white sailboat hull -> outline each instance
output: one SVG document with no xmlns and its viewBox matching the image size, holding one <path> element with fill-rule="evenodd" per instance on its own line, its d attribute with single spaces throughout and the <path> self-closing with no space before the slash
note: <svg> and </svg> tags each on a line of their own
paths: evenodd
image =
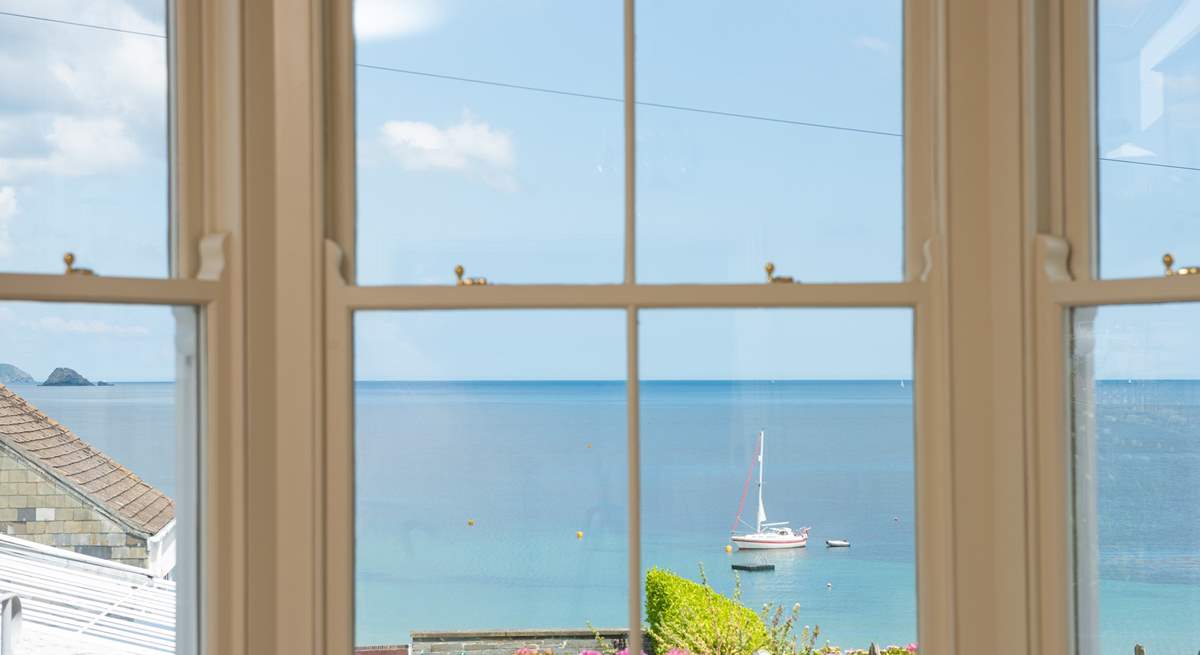
<svg viewBox="0 0 1200 655">
<path fill-rule="evenodd" d="M 756 457 L 758 468 L 758 496 L 757 523 L 753 528 L 756 532 L 744 534 L 733 534 L 730 539 L 741 550 L 791 549 L 807 547 L 809 528 L 805 527 L 795 531 L 787 526 L 787 522 L 768 522 L 763 500 L 764 454 L 765 448 L 765 431 L 760 431 L 758 450 Z M 734 525 L 740 520 L 745 498 L 745 489 Z M 751 479 L 748 474 L 746 485 L 747 490 Z"/>
<path fill-rule="evenodd" d="M 730 538 L 735 543 L 739 550 L 782 549 L 802 548 L 806 547 L 808 539 L 807 535 L 785 537 L 777 535 L 763 534 L 750 534 L 746 535 L 737 535 Z"/>
</svg>

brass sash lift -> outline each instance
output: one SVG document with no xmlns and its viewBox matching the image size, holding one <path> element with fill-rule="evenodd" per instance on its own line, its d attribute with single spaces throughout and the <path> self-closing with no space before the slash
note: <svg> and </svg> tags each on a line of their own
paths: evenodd
<svg viewBox="0 0 1200 655">
<path fill-rule="evenodd" d="M 1176 269 L 1174 267 L 1175 260 L 1170 253 L 1165 253 L 1162 259 L 1163 264 L 1165 268 L 1165 276 L 1177 276 L 1200 275 L 1200 266 L 1193 266 L 1183 267 Z"/>
<path fill-rule="evenodd" d="M 75 255 L 69 251 L 63 255 L 63 260 L 66 267 L 64 274 L 69 275 L 78 275 L 91 276 L 96 275 L 92 269 L 74 266 L 75 260 Z"/>
<path fill-rule="evenodd" d="M 456 286 L 485 286 L 489 284 L 488 280 L 483 277 L 464 277 L 465 270 L 463 266 L 460 264 L 455 267 L 454 271 L 457 279 Z"/>
</svg>

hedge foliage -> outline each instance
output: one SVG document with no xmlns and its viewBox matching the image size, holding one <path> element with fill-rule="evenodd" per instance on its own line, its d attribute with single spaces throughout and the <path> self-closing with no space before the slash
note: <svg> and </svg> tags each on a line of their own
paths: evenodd
<svg viewBox="0 0 1200 655">
<path fill-rule="evenodd" d="M 645 587 L 646 610 L 649 632 L 657 655 L 665 655 L 674 648 L 707 655 L 747 655 L 770 645 L 769 635 L 765 624 L 758 614 L 738 602 L 736 593 L 733 599 L 722 596 L 706 584 L 697 583 L 663 569 L 653 568 L 647 572 Z"/>
</svg>

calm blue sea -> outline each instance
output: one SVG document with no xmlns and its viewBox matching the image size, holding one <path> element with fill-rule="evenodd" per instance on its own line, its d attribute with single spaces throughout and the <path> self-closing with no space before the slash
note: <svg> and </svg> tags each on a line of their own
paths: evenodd
<svg viewBox="0 0 1200 655">
<path fill-rule="evenodd" d="M 357 642 L 363 644 L 405 642 L 411 630 L 624 626 L 627 506 L 625 387 L 620 382 L 362 382 L 357 385 Z M 894 381 L 830 382 L 718 382 L 643 382 L 642 389 L 643 566 L 665 566 L 695 579 L 702 564 L 712 584 L 726 593 L 733 590 L 732 562 L 771 562 L 777 570 L 741 576 L 743 601 L 754 607 L 764 602 L 800 603 L 802 623 L 818 626 L 833 643 L 861 646 L 872 640 L 905 644 L 916 639 L 913 515 L 913 424 L 911 384 Z M 1108 381 L 1098 384 L 1096 406 L 1101 642 L 1104 655 L 1128 655 L 1139 641 L 1154 655 L 1200 651 L 1200 382 Z M 128 383 L 106 388 L 13 387 L 26 398 L 170 494 L 175 491 L 174 386 Z M 723 552 L 761 428 L 767 431 L 765 500 L 769 519 L 813 526 L 810 549 L 729 556 Z M 826 538 L 849 538 L 851 549 L 826 550 Z M 753 518 L 753 497 L 747 500 L 746 519 Z"/>
<path fill-rule="evenodd" d="M 358 385 L 358 643 L 405 642 L 410 630 L 611 626 L 626 626 L 627 499 L 625 386 L 620 382 L 368 383 Z M 770 561 L 776 572 L 742 577 L 743 600 L 754 607 L 770 601 L 801 603 L 803 620 L 839 642 L 887 641 L 908 643 L 916 638 L 913 552 L 912 387 L 890 382 L 651 382 L 642 384 L 643 565 L 665 567 L 695 578 L 702 564 L 713 586 L 732 592 L 731 562 Z M 767 430 L 765 495 L 769 519 L 813 526 L 812 539 L 849 538 L 851 550 L 812 549 L 753 554 L 724 552 L 761 429 Z M 747 500 L 747 519 L 753 521 L 753 499 Z"/>
</svg>

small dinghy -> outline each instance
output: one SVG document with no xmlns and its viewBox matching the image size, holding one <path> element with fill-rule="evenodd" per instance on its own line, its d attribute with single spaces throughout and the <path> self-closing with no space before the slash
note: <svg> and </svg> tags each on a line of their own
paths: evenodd
<svg viewBox="0 0 1200 655">
<path fill-rule="evenodd" d="M 830 548 L 846 547 L 850 547 L 850 541 L 845 540 L 830 539 L 832 540 L 826 540 L 826 546 Z"/>
<path fill-rule="evenodd" d="M 762 571 L 775 571 L 775 565 L 771 564 L 732 564 L 731 569 L 739 571 L 755 572 Z"/>
</svg>

